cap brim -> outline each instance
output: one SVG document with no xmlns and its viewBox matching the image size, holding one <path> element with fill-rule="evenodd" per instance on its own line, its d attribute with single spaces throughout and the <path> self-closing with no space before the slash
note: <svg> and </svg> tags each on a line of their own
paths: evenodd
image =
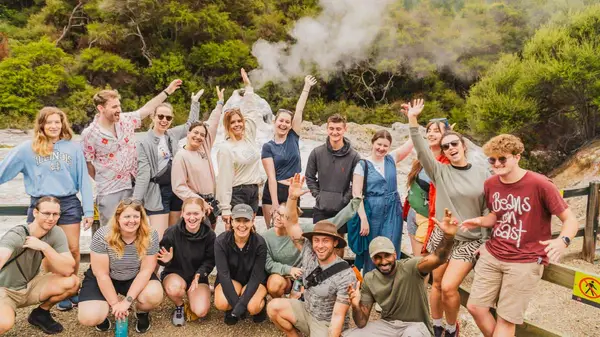
<svg viewBox="0 0 600 337">
<path fill-rule="evenodd" d="M 310 240 L 312 240 L 312 237 L 316 235 L 327 236 L 331 237 L 337 240 L 338 240 L 338 244 L 333 248 L 344 248 L 348 245 L 344 238 L 340 237 L 341 236 L 330 234 L 332 233 L 324 232 L 320 232 L 316 231 L 318 232 L 310 232 L 304 233 L 301 235 Z"/>
<path fill-rule="evenodd" d="M 371 259 L 372 258 L 376 255 L 380 253 L 394 254 L 396 253 L 395 249 L 379 249 L 370 254 Z"/>
<path fill-rule="evenodd" d="M 232 215 L 233 220 L 234 219 L 243 218 L 248 220 L 252 220 L 253 219 L 253 215 L 243 214 L 240 214 L 236 215 Z"/>
</svg>

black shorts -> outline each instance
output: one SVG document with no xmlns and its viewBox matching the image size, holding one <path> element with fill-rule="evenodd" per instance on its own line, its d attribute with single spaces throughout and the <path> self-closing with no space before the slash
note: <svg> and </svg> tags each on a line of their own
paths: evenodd
<svg viewBox="0 0 600 337">
<path fill-rule="evenodd" d="M 99 300 L 100 301 L 107 301 L 101 291 L 96 278 L 93 273 L 91 267 L 84 273 L 84 277 L 79 295 L 79 302 Z M 130 280 L 122 281 L 111 279 L 116 292 L 119 294 L 126 296 L 135 278 Z M 160 281 L 156 275 L 152 272 L 150 280 L 155 280 Z"/>
<path fill-rule="evenodd" d="M 160 278 L 163 282 L 167 276 L 171 274 L 175 274 L 181 277 L 186 283 L 186 286 L 188 290 L 195 276 L 193 275 L 190 277 L 184 277 L 181 273 L 174 271 L 169 271 L 163 270 L 160 277 Z M 200 284 L 204 284 L 209 285 L 209 282 L 208 277 L 200 277 L 198 283 Z"/>
<path fill-rule="evenodd" d="M 289 186 L 287 185 L 282 184 L 278 182 L 277 185 L 277 196 L 278 202 L 279 204 L 283 203 L 287 201 L 288 197 Z M 272 205 L 273 202 L 271 197 L 269 188 L 268 187 L 268 183 L 264 185 L 262 200 L 262 205 Z"/>
<path fill-rule="evenodd" d="M 60 211 L 61 213 L 59 218 L 57 224 L 61 225 L 72 224 L 80 224 L 82 220 L 83 214 L 83 210 L 82 205 L 80 201 L 76 195 L 71 195 L 69 196 L 61 197 L 57 197 L 60 203 Z M 27 222 L 30 223 L 34 221 L 33 211 L 36 203 L 41 197 L 31 197 L 30 201 L 30 205 L 28 209 L 27 216 Z"/>
<path fill-rule="evenodd" d="M 316 209 L 314 209 L 313 212 L 313 224 L 315 224 L 320 221 L 332 218 L 336 216 L 338 212 L 334 212 L 324 211 Z M 338 233 L 342 234 L 346 234 L 347 232 L 347 224 L 345 224 L 338 229 Z"/>
<path fill-rule="evenodd" d="M 147 215 L 167 214 L 170 212 L 180 212 L 182 209 L 183 201 L 180 199 L 173 193 L 171 185 L 160 185 L 161 196 L 161 200 L 163 209 L 158 211 L 154 211 L 146 210 Z"/>
<path fill-rule="evenodd" d="M 242 204 L 248 204 L 253 210 L 255 214 L 258 210 L 258 185 L 253 184 L 251 185 L 242 185 L 236 186 L 232 188 L 231 207 L 232 210 L 235 205 Z"/>
</svg>

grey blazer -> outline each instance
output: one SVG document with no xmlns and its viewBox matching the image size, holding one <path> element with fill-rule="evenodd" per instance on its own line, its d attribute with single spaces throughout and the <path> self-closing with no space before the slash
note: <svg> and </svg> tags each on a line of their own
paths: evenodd
<svg viewBox="0 0 600 337">
<path fill-rule="evenodd" d="M 137 143 L 138 163 L 138 173 L 135 182 L 135 186 L 133 194 L 133 198 L 142 201 L 146 210 L 155 211 L 159 211 L 163 210 L 161 193 L 159 185 L 150 181 L 158 172 L 158 146 L 160 139 L 151 128 L 147 133 L 146 137 Z M 165 134 L 173 152 L 171 155 L 173 159 L 179 148 L 178 142 L 183 138 L 187 136 L 187 132 L 192 123 L 199 120 L 200 110 L 200 102 L 192 102 L 188 119 L 186 123 L 167 130 Z"/>
</svg>

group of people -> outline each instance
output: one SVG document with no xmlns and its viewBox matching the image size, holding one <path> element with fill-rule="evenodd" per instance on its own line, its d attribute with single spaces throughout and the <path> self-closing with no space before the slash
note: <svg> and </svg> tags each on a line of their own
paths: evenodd
<svg viewBox="0 0 600 337">
<path fill-rule="evenodd" d="M 61 332 L 63 328 L 48 312 L 55 305 L 61 311 L 78 306 L 78 322 L 105 332 L 113 326 L 108 314 L 122 320 L 135 308 L 136 332 L 146 332 L 151 326 L 150 312 L 161 304 L 165 293 L 174 304 L 171 322 L 178 327 L 186 323 L 186 307 L 196 317 L 205 317 L 211 306 L 211 291 L 215 308 L 224 312 L 224 323 L 232 325 L 250 316 L 256 324 L 269 319 L 288 336 L 302 334 L 314 336 L 458 336 L 459 285 L 475 265 L 475 278 L 467 307 L 485 336 L 513 336 L 546 264 L 558 260 L 578 230 L 576 220 L 552 182 L 544 176 L 518 167 L 524 145 L 513 135 L 498 135 L 482 147 L 491 167 L 470 162 L 465 139 L 442 118 L 428 121 L 425 138 L 420 134 L 418 118 L 425 105 L 420 99 L 401 106 L 410 124 L 410 139 L 392 152 L 392 136 L 385 130 L 374 133 L 371 153 L 362 159 L 345 136 L 347 122 L 339 113 L 327 118 L 327 142 L 311 151 L 303 178 L 299 145 L 302 113 L 315 77 L 307 76 L 295 111 L 279 109 L 274 117 L 274 138 L 260 147 L 256 139 L 257 124 L 261 118 L 250 79 L 242 68 L 241 76 L 245 86 L 241 106 L 224 110 L 224 89 L 216 88 L 218 102 L 205 123 L 200 121 L 200 91 L 193 95 L 187 123 L 171 128 L 175 111 L 165 100 L 182 85 L 178 79 L 136 112 L 122 113 L 118 92 L 103 89 L 92 98 L 98 113 L 82 134 L 82 143 L 72 141 L 73 134 L 65 113 L 54 107 L 43 108 L 37 116 L 33 139 L 14 148 L 0 164 L 0 185 L 22 172 L 31 201 L 27 224 L 10 229 L 0 240 L 0 334 L 13 328 L 16 308 L 38 304 L 27 320 L 48 334 Z M 90 248 L 91 263 L 81 283 L 78 278 L 80 223 L 86 230 L 93 224 L 94 202 L 90 176 L 94 181 L 101 226 L 94 232 Z M 397 165 L 415 149 L 417 157 L 408 176 L 406 203 L 402 203 L 397 184 Z M 316 198 L 312 224 L 299 224 L 300 197 L 309 192 Z M 414 257 L 400 261 L 403 219 L 406 219 Z M 218 150 L 216 174 L 211 155 L 221 118 L 227 139 Z M 550 216 L 556 215 L 564 222 L 560 237 L 551 240 Z M 254 222 L 260 203 L 269 229 L 257 234 Z M 356 254 L 355 267 L 363 273 L 359 276 L 342 257 L 346 245 Z M 136 142 L 135 132 L 149 116 L 152 123 L 146 135 Z M 381 320 L 368 322 L 374 303 L 381 308 Z M 214 232 L 219 216 L 227 229 L 219 235 Z M 434 280 L 429 299 L 425 280 L 430 273 Z M 212 290 L 208 276 L 216 266 L 217 276 Z M 356 328 L 349 329 L 350 307 Z M 497 321 L 488 309 L 496 306 Z"/>
</svg>

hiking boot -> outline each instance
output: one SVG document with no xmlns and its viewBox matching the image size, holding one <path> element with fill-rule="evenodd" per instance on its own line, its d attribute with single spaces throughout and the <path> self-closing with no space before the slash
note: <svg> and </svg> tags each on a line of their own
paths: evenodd
<svg viewBox="0 0 600 337">
<path fill-rule="evenodd" d="M 261 323 L 265 321 L 267 317 L 266 308 L 266 304 L 258 314 L 252 316 L 253 322 L 256 323 Z"/>
<path fill-rule="evenodd" d="M 440 326 L 435 326 L 435 325 L 433 326 L 434 332 L 434 337 L 440 337 L 444 336 L 444 327 Z"/>
<path fill-rule="evenodd" d="M 56 305 L 56 309 L 60 311 L 68 311 L 72 309 L 73 309 L 73 304 L 70 299 L 66 299 L 61 301 Z"/>
<path fill-rule="evenodd" d="M 459 324 L 457 321 L 456 326 L 456 330 L 453 332 L 449 332 L 446 328 L 444 337 L 458 337 L 459 335 Z"/>
<path fill-rule="evenodd" d="M 95 327 L 97 331 L 101 332 L 105 332 L 111 329 L 112 325 L 111 321 L 110 321 L 107 316 L 103 322 L 99 324 Z"/>
<path fill-rule="evenodd" d="M 172 317 L 172 322 L 174 326 L 181 326 L 185 325 L 184 307 L 183 305 L 181 306 L 176 306 L 176 307 L 173 312 Z"/>
<path fill-rule="evenodd" d="M 137 320 L 136 324 L 136 328 L 135 328 L 138 333 L 144 333 L 148 331 L 150 327 L 150 318 L 149 313 L 145 313 L 139 312 L 136 315 Z"/>
<path fill-rule="evenodd" d="M 43 309 L 39 307 L 32 310 L 28 318 L 28 322 L 32 325 L 37 327 L 41 329 L 44 333 L 49 334 L 55 334 L 59 333 L 63 331 L 63 326 L 53 318 L 49 311 Z"/>
<path fill-rule="evenodd" d="M 228 325 L 234 325 L 238 323 L 239 319 L 238 317 L 232 315 L 232 310 L 229 310 L 225 312 L 224 321 L 225 324 Z"/>
</svg>

